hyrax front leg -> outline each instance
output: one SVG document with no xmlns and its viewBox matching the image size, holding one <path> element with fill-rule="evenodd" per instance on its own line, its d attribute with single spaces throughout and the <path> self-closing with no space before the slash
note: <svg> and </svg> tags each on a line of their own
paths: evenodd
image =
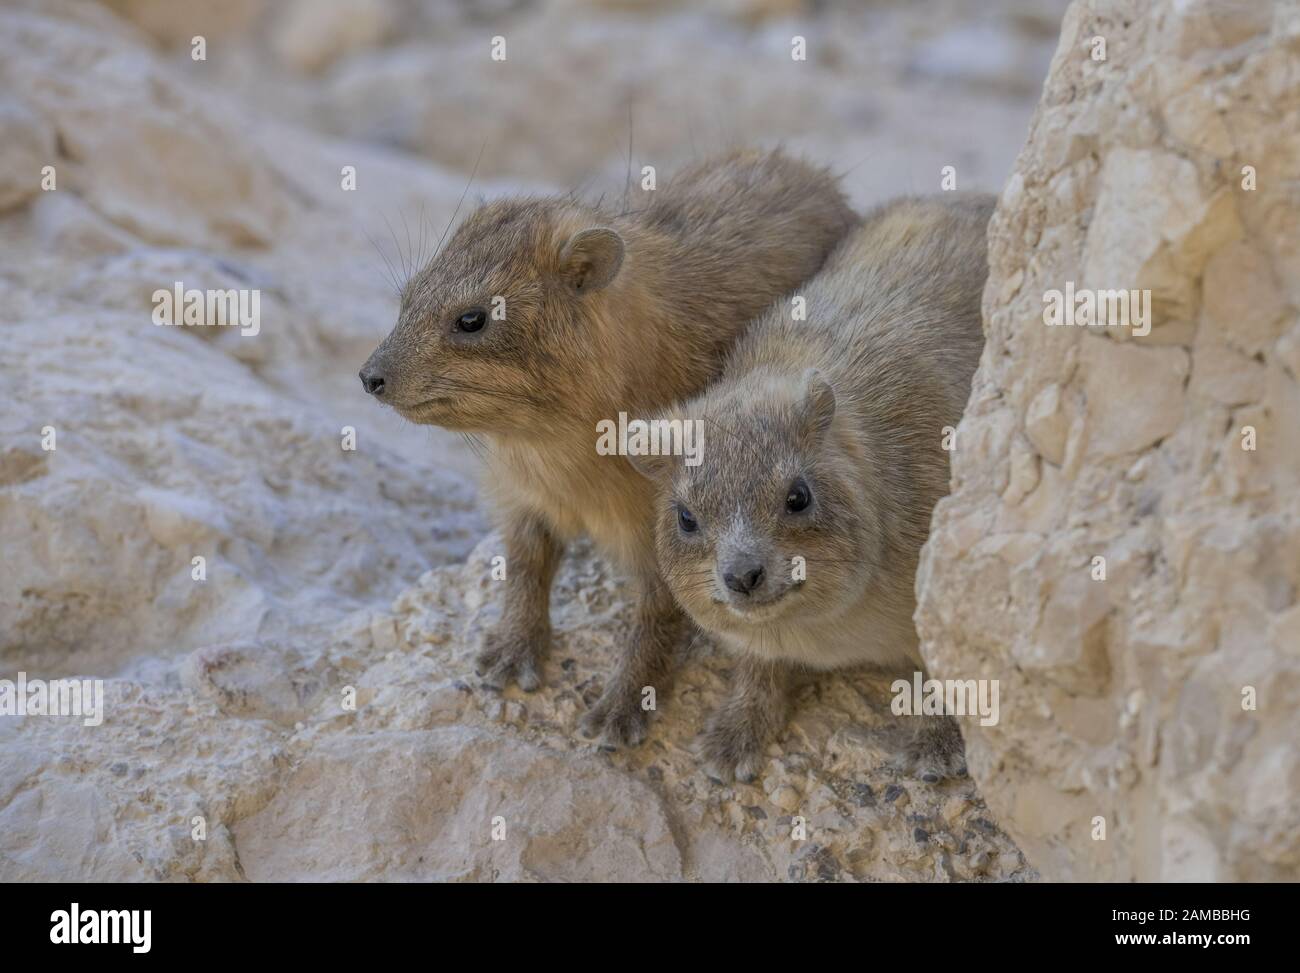
<svg viewBox="0 0 1300 973">
<path fill-rule="evenodd" d="M 711 717 L 703 738 L 702 756 L 707 775 L 725 783 L 735 780 L 748 784 L 759 775 L 767 760 L 765 749 L 786 723 L 791 670 L 785 664 L 750 656 L 741 656 L 733 672 L 727 698 Z"/>
<path fill-rule="evenodd" d="M 930 783 L 936 783 L 942 779 L 966 776 L 968 772 L 963 739 L 957 721 L 949 715 L 928 715 L 909 719 L 908 734 L 901 742 L 898 754 L 891 761 L 893 768 Z"/>
<path fill-rule="evenodd" d="M 657 577 L 641 579 L 636 625 L 627 650 L 619 661 L 601 696 L 581 721 L 580 732 L 588 738 L 599 737 L 602 747 L 637 746 L 646 738 L 649 716 L 644 689 L 652 686 L 656 700 L 667 691 L 673 653 L 688 627 L 687 619 L 667 589 Z"/>
<path fill-rule="evenodd" d="M 486 635 L 483 649 L 476 658 L 476 670 L 488 686 L 501 689 L 516 681 L 521 689 L 531 692 L 541 686 L 543 665 L 550 643 L 549 596 L 554 575 L 564 548 L 543 519 L 533 513 L 519 512 L 510 514 L 504 529 L 506 560 L 505 603 L 501 620 Z"/>
</svg>

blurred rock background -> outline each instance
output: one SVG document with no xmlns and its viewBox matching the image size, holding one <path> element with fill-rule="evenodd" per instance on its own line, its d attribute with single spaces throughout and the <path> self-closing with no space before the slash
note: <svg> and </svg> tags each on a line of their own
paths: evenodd
<svg viewBox="0 0 1300 973">
<path fill-rule="evenodd" d="M 625 590 L 601 561 L 581 549 L 567 561 L 556 601 L 558 641 L 542 694 L 498 697 L 479 688 L 468 666 L 485 619 L 499 609 L 484 567 L 494 542 L 474 484 L 475 457 L 457 436 L 402 424 L 361 396 L 354 373 L 396 316 L 394 284 L 442 235 L 482 153 L 467 202 L 511 190 L 622 191 L 629 166 L 654 165 L 662 178 L 683 161 L 738 142 L 784 143 L 840 170 L 856 204 L 938 188 L 942 166 L 955 166 L 959 188 L 1000 190 L 1021 147 L 1055 44 L 1064 4 L 1050 0 L 867 3 L 728 0 L 716 3 L 357 0 L 5 0 L 0 11 L 0 677 L 85 675 L 109 680 L 105 726 L 36 717 L 0 719 L 0 879 L 537 878 L 1021 879 L 1033 872 L 987 812 L 972 780 L 924 787 L 886 772 L 881 686 L 849 676 L 808 691 L 762 787 L 716 788 L 696 772 L 690 740 L 720 689 L 725 663 L 703 650 L 687 666 L 650 742 L 636 754 L 596 755 L 572 731 L 629 622 Z M 194 288 L 258 288 L 262 334 L 153 326 L 150 294 L 179 280 Z M 520 826 L 505 845 L 486 841 L 487 817 L 498 811 Z M 814 821 L 814 841 L 790 841 L 790 816 Z M 356 714 L 338 706 L 343 685 L 361 690 Z M 193 815 L 208 820 L 210 840 L 191 840 Z M 806 37 L 808 61 L 791 61 L 792 36 Z M 356 167 L 356 192 L 341 190 L 342 167 Z M 506 61 L 489 58 L 493 36 L 505 38 Z M 206 558 L 207 581 L 192 580 L 193 557 Z M 357 450 L 341 449 L 344 426 L 356 430 Z M 41 189 L 45 166 L 53 166 L 58 188 Z"/>
<path fill-rule="evenodd" d="M 782 140 L 851 173 L 848 183 L 858 200 L 936 188 L 940 166 L 955 165 L 966 188 L 998 189 L 1018 148 L 1047 68 L 1065 5 L 1061 0 L 878 2 L 871 0 L 721 0 L 711 3 L 634 0 L 297 0 L 280 3 L 239 0 L 218 5 L 160 0 L 117 0 L 112 5 L 148 33 L 163 56 L 183 61 L 192 35 L 204 32 L 214 44 L 202 80 L 269 114 L 324 133 L 404 150 L 459 172 L 468 172 L 485 146 L 480 174 L 521 183 L 569 187 L 603 179 L 622 189 L 630 126 L 636 162 L 668 171 L 682 161 L 729 143 Z M 807 39 L 807 61 L 791 60 L 792 37 Z M 492 37 L 505 40 L 506 60 L 489 60 Z"/>
</svg>

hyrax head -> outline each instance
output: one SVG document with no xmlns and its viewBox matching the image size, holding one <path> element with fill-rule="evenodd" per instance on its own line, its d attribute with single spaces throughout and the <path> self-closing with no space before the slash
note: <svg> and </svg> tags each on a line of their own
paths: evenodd
<svg viewBox="0 0 1300 973">
<path fill-rule="evenodd" d="M 397 324 L 359 371 L 364 389 L 411 421 L 473 432 L 512 432 L 535 428 L 584 386 L 584 372 L 596 366 L 601 336 L 591 333 L 600 319 L 600 305 L 623 266 L 624 240 L 615 230 L 600 226 L 598 213 L 559 199 L 502 200 L 481 207 L 461 224 L 445 248 L 404 287 Z"/>
<path fill-rule="evenodd" d="M 673 414 L 702 424 L 698 465 L 692 466 L 675 456 L 629 457 L 657 485 L 656 544 L 661 572 L 678 601 L 704 629 L 757 640 L 768 626 L 831 616 L 853 604 L 866 583 L 878 532 L 854 462 L 835 432 L 836 398 L 833 389 L 813 368 L 796 377 L 753 374 L 738 382 L 724 382 Z"/>
</svg>

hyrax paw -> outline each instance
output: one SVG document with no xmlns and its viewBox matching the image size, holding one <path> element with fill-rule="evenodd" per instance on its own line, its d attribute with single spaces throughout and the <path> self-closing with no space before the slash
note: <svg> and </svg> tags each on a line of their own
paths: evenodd
<svg viewBox="0 0 1300 973">
<path fill-rule="evenodd" d="M 766 741 L 753 725 L 744 720 L 738 721 L 731 714 L 719 714 L 713 720 L 703 736 L 700 755 L 707 776 L 722 783 L 751 783 L 759 777 L 767 765 Z"/>
<path fill-rule="evenodd" d="M 648 732 L 648 714 L 641 706 L 640 694 L 625 691 L 614 685 L 606 689 L 600 698 L 582 719 L 579 728 L 583 736 L 589 739 L 599 738 L 599 745 L 607 749 L 637 746 L 643 742 Z"/>
<path fill-rule="evenodd" d="M 902 745 L 899 754 L 890 762 L 894 769 L 929 783 L 937 783 L 944 779 L 964 777 L 968 774 L 963 741 L 955 721 L 945 718 L 924 726 Z"/>
<path fill-rule="evenodd" d="M 492 630 L 485 637 L 483 650 L 477 655 L 475 662 L 476 672 L 488 687 L 500 690 L 515 682 L 526 692 L 532 692 L 542 685 L 542 662 L 545 652 L 546 638 L 545 633 L 528 635 L 502 630 Z"/>
</svg>

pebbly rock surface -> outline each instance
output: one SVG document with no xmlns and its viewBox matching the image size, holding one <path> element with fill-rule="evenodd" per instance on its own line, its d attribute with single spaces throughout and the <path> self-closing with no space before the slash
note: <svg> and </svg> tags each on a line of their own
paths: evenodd
<svg viewBox="0 0 1300 973">
<path fill-rule="evenodd" d="M 555 644 L 539 692 L 489 690 L 472 673 L 482 631 L 500 614 L 502 583 L 491 572 L 500 538 L 489 534 L 465 563 L 432 569 L 381 611 L 358 611 L 309 646 L 265 638 L 216 644 L 106 683 L 106 721 L 94 730 L 47 717 L 0 721 L 0 879 L 27 880 L 78 876 L 118 880 L 600 880 L 977 881 L 1030 879 L 1035 873 L 993 820 L 970 778 L 928 785 L 887 768 L 891 750 L 888 677 L 866 673 L 804 686 L 792 724 L 774 746 L 766 775 L 754 785 L 721 785 L 702 774 L 693 750 L 708 710 L 722 699 L 727 661 L 705 644 L 686 646 L 675 685 L 658 696 L 650 738 L 637 750 L 608 753 L 581 739 L 576 727 L 632 623 L 629 591 L 600 558 L 581 546 L 564 560 L 552 599 Z"/>
<path fill-rule="evenodd" d="M 552 600 L 557 640 L 541 692 L 495 694 L 473 677 L 471 660 L 501 602 L 472 451 L 456 436 L 399 422 L 360 395 L 355 370 L 395 318 L 395 288 L 450 224 L 485 136 L 497 140 L 468 197 L 576 184 L 592 171 L 624 184 L 628 90 L 661 107 L 636 113 L 637 161 L 671 167 L 722 142 L 782 139 L 841 170 L 858 203 L 938 185 L 941 165 L 954 164 L 961 188 L 999 186 L 1028 120 L 1059 3 L 1005 0 L 996 19 L 1016 42 L 987 46 L 960 4 L 881 6 L 873 17 L 847 6 L 741 0 L 707 13 L 647 3 L 636 16 L 597 2 L 441 5 L 389 0 L 206 3 L 195 0 L 14 0 L 0 8 L 0 563 L 0 679 L 82 677 L 104 680 L 104 720 L 0 715 L 0 880 L 554 879 L 862 881 L 1024 880 L 1035 876 L 969 779 L 929 785 L 889 771 L 888 676 L 847 674 L 806 686 L 760 786 L 721 787 L 702 776 L 692 750 L 707 711 L 721 699 L 727 663 L 705 644 L 691 647 L 641 749 L 605 754 L 575 731 L 631 625 L 630 592 L 599 558 L 580 546 L 566 560 Z M 260 294 L 260 329 L 158 326 L 152 319 L 154 291 L 175 285 Z M 467 76 L 457 59 L 504 28 L 515 72 L 498 87 Z M 683 126 L 680 103 L 712 85 L 715 103 L 737 105 L 736 124 Z M 804 72 L 772 73 L 798 29 L 814 44 Z M 652 70 L 619 52 L 633 42 L 653 53 Z M 192 38 L 203 35 L 208 59 L 190 58 Z"/>
<path fill-rule="evenodd" d="M 1300 7 L 1293 3 L 1077 1 L 1071 8 L 1029 138 L 1003 193 L 990 230 L 991 277 L 984 297 L 987 344 L 953 454 L 954 494 L 939 505 L 918 580 L 923 654 L 933 670 L 948 678 L 1000 680 L 1002 717 L 997 726 L 964 725 L 972 771 L 999 820 L 1047 878 L 1081 880 L 1294 880 L 1300 877 L 1300 601 L 1300 199 L 1295 178 L 1300 169 Z M 1150 290 L 1152 328 L 1046 326 L 1045 294 L 1074 288 Z M 1105 41 L 1105 60 L 1093 60 L 1099 37 Z"/>
</svg>

